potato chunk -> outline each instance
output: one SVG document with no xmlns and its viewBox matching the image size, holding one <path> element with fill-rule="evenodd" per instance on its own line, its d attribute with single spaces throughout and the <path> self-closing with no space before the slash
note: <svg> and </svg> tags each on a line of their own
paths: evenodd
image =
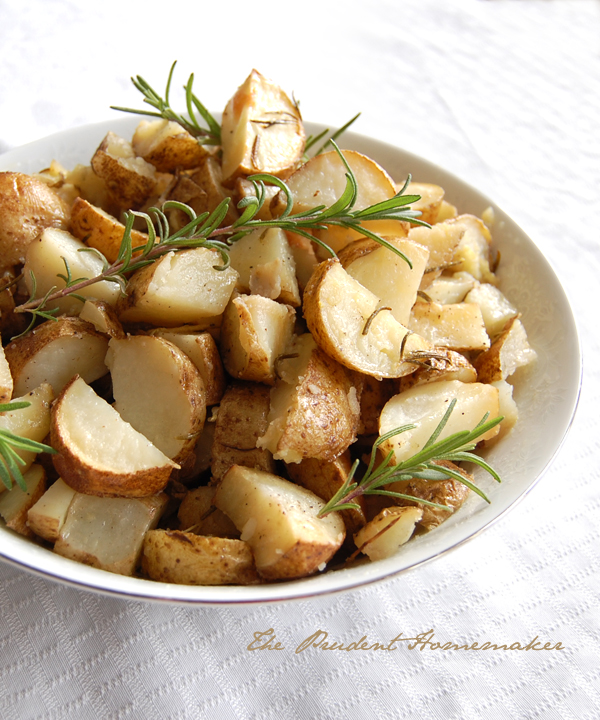
<svg viewBox="0 0 600 720">
<path fill-rule="evenodd" d="M 77 492 L 70 487 L 59 477 L 27 512 L 27 524 L 35 534 L 50 542 L 54 543 L 58 538 L 62 527 L 66 519 L 68 510 L 73 499 Z"/>
<path fill-rule="evenodd" d="M 238 275 L 231 267 L 224 270 L 215 269 L 223 264 L 219 252 L 206 248 L 196 248 L 177 253 L 171 252 L 133 274 L 127 285 L 127 297 L 121 299 L 116 309 L 122 322 L 146 322 L 157 326 L 174 327 L 186 324 L 193 324 L 222 314 L 233 292 Z"/>
<path fill-rule="evenodd" d="M 355 534 L 354 539 L 357 547 L 373 561 L 384 559 L 395 554 L 400 546 L 408 541 L 414 532 L 415 526 L 422 516 L 421 508 L 403 507 L 390 507 L 383 510 Z"/>
<path fill-rule="evenodd" d="M 142 568 L 149 578 L 155 581 L 188 585 L 245 585 L 257 583 L 259 579 L 250 547 L 247 543 L 237 539 L 201 536 L 176 530 L 152 530 L 146 536 L 143 548 Z"/>
<path fill-rule="evenodd" d="M 265 579 L 288 579 L 304 577 L 323 569 L 342 543 L 345 536 L 344 524 L 338 513 L 331 513 L 322 518 L 316 517 L 325 503 L 313 493 L 275 475 L 234 465 L 225 475 L 218 486 L 214 501 L 216 506 L 228 515 L 241 532 L 241 539 L 249 543 L 254 555 L 258 572 Z"/>
<path fill-rule="evenodd" d="M 319 264 L 305 290 L 303 304 L 304 314 L 308 327 L 318 344 L 328 355 L 347 367 L 377 378 L 401 377 L 414 371 L 416 366 L 408 360 L 412 352 L 430 349 L 430 344 L 416 333 L 409 334 L 409 330 L 395 319 L 381 304 L 379 298 L 348 274 L 337 259 L 332 259 Z"/>
<path fill-rule="evenodd" d="M 25 491 L 15 484 L 11 490 L 0 493 L 0 516 L 5 520 L 7 527 L 24 536 L 30 537 L 34 534 L 27 524 L 27 512 L 38 500 L 44 492 L 46 485 L 46 473 L 40 465 L 34 464 L 22 475 L 27 489 Z"/>
<path fill-rule="evenodd" d="M 41 324 L 29 333 L 15 340 L 6 347 L 6 355 L 15 383 L 14 393 L 21 395 L 31 391 L 43 383 L 49 383 L 52 387 L 57 396 L 74 375 L 80 375 L 86 382 L 91 383 L 107 373 L 108 369 L 104 361 L 108 346 L 108 338 L 95 330 L 92 325 L 78 318 L 62 317 Z"/>
<path fill-rule="evenodd" d="M 171 343 L 159 337 L 138 335 L 120 339 L 110 339 L 106 362 L 111 373 L 115 408 L 122 418 L 151 441 L 155 446 L 176 463 L 182 464 L 191 453 L 204 425 L 206 414 L 206 407 L 204 383 L 196 367 L 184 352 Z M 147 388 L 141 393 L 140 388 Z"/>
<path fill-rule="evenodd" d="M 380 447 L 383 454 L 394 451 L 393 464 L 402 462 L 421 450 L 438 425 L 447 410 L 452 399 L 457 398 L 456 405 L 438 440 L 442 440 L 452 434 L 462 430 L 472 430 L 487 412 L 491 420 L 499 415 L 498 390 L 493 386 L 480 383 L 462 383 L 457 380 L 451 380 L 419 385 L 397 395 L 388 402 L 381 413 L 379 435 L 383 435 L 394 429 L 412 423 L 417 427 L 394 436 L 382 443 Z M 492 439 L 499 431 L 498 424 L 482 436 L 480 440 Z"/>
<path fill-rule="evenodd" d="M 68 226 L 69 208 L 56 192 L 41 181 L 29 175 L 15 172 L 0 172 L 0 215 L 2 219 L 0 226 L 0 272 L 24 261 L 28 247 L 40 234 L 45 229 L 51 227 L 66 230 Z"/>
<path fill-rule="evenodd" d="M 484 350 L 490 348 L 490 342 L 479 306 L 471 303 L 462 303 L 442 305 L 436 303 L 418 302 L 413 306 L 408 326 L 411 330 L 427 340 L 431 345 L 448 348 L 457 351 Z"/>
<path fill-rule="evenodd" d="M 9 364 L 6 358 L 4 347 L 0 343 L 0 403 L 8 402 L 12 396 L 13 392 L 14 383 Z"/>
<path fill-rule="evenodd" d="M 80 378 L 74 378 L 64 389 L 52 408 L 51 444 L 60 454 L 53 456 L 55 468 L 66 483 L 75 490 L 91 495 L 111 497 L 142 497 L 155 494 L 164 488 L 173 469 L 179 467 L 168 458 L 145 437 L 123 420 L 114 408 L 101 398 Z"/>
<path fill-rule="evenodd" d="M 360 405 L 359 396 L 353 380 L 344 368 L 318 348 L 310 334 L 303 334 L 289 347 L 289 356 L 277 364 L 280 379 L 272 390 L 268 429 L 257 442 L 257 446 L 270 450 L 275 458 L 289 463 L 299 462 L 306 457 L 329 461 L 333 460 L 346 450 L 355 439 L 359 421 Z"/>
<path fill-rule="evenodd" d="M 147 532 L 155 527 L 167 504 L 167 496 L 163 493 L 140 499 L 98 497 L 77 493 L 70 505 L 67 516 L 54 547 L 55 553 L 97 568 L 124 575 L 133 575 L 139 561 L 144 538 Z"/>
<path fill-rule="evenodd" d="M 132 139 L 132 146 L 134 153 L 152 165 L 160 172 L 169 172 L 197 167 L 208 152 L 207 148 L 199 143 L 190 133 L 177 122 L 161 119 L 152 121 L 142 120 L 137 127 Z"/>
<path fill-rule="evenodd" d="M 226 186 L 232 186 L 237 177 L 257 173 L 266 172 L 283 178 L 287 177 L 301 159 L 305 142 L 305 134 L 298 106 L 292 102 L 280 87 L 254 69 L 228 103 L 223 113 L 221 134 L 223 154 L 223 181 Z"/>
<path fill-rule="evenodd" d="M 537 353 L 529 344 L 524 326 L 519 318 L 514 318 L 508 322 L 504 331 L 495 341 L 487 352 L 480 353 L 474 362 L 480 382 L 493 382 L 506 379 L 520 367 L 526 366 L 537 358 Z"/>
</svg>

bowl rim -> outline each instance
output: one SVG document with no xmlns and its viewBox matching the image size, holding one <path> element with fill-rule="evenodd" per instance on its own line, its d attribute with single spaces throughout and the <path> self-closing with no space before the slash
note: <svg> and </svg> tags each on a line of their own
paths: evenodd
<svg viewBox="0 0 600 720">
<path fill-rule="evenodd" d="M 580 339 L 575 318 L 567 295 L 553 267 L 531 238 L 487 196 L 454 174 L 434 163 L 399 147 L 354 131 L 346 132 L 338 142 L 341 148 L 356 149 L 372 156 L 388 169 L 382 159 L 392 157 L 408 166 L 419 168 L 419 181 L 455 188 L 466 194 L 477 207 L 469 211 L 479 215 L 487 206 L 523 240 L 559 296 L 563 318 L 571 336 L 571 372 L 568 394 L 564 399 L 557 440 L 537 470 L 534 478 L 508 502 L 483 516 L 483 522 L 472 521 L 479 513 L 469 516 L 470 523 L 461 519 L 462 530 L 454 541 L 442 543 L 442 547 L 424 550 L 415 562 L 403 566 L 400 553 L 386 560 L 333 571 L 298 580 L 249 586 L 199 586 L 177 585 L 118 575 L 64 558 L 5 528 L 0 520 L 0 535 L 9 535 L 0 545 L 0 560 L 45 578 L 80 589 L 127 599 L 200 606 L 248 605 L 306 599 L 344 592 L 390 579 L 428 563 L 474 539 L 503 517 L 529 494 L 546 473 L 562 447 L 575 416 L 581 392 L 583 371 Z M 34 172 L 55 159 L 69 167 L 63 159 L 65 152 L 89 158 L 108 130 L 124 133 L 133 131 L 140 120 L 139 116 L 102 121 L 61 131 L 0 154 L 0 171 L 13 169 L 24 172 Z M 307 133 L 315 133 L 326 128 L 324 124 L 305 122 Z"/>
</svg>

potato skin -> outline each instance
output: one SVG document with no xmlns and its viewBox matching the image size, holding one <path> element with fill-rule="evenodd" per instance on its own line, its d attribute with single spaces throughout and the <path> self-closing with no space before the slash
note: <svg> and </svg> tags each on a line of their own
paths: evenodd
<svg viewBox="0 0 600 720">
<path fill-rule="evenodd" d="M 69 208 L 56 192 L 41 181 L 29 175 L 16 172 L 0 172 L 0 216 L 3 220 L 0 224 L 0 270 L 9 268 L 24 261 L 27 248 L 31 242 L 37 238 L 43 229 L 51 227 L 67 230 L 69 221 Z"/>
<path fill-rule="evenodd" d="M 248 544 L 240 540 L 234 539 L 201 536 L 176 530 L 151 530 L 146 535 L 142 552 L 142 570 L 154 581 L 193 585 L 244 585 L 253 584 L 259 581 L 252 553 Z"/>
</svg>

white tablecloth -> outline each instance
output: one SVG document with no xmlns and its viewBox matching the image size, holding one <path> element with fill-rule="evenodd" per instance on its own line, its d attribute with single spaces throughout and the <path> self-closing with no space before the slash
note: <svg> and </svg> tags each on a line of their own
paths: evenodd
<svg viewBox="0 0 600 720">
<path fill-rule="evenodd" d="M 0 151 L 64 128 L 112 117 L 111 104 L 132 105 L 139 102 L 128 78 L 139 73 L 162 88 L 170 63 L 178 58 L 181 77 L 195 71 L 197 92 L 209 107 L 221 108 L 252 67 L 277 80 L 300 100 L 304 117 L 337 126 L 362 109 L 357 131 L 397 144 L 444 166 L 493 197 L 521 225 L 549 258 L 569 295 L 579 325 L 585 361 L 585 376 L 578 414 L 562 451 L 545 477 L 519 505 L 479 537 L 431 563 L 373 586 L 331 597 L 266 607 L 203 609 L 120 600 L 72 589 L 0 563 L 0 717 L 7 720 L 128 718 L 155 719 L 338 718 L 518 718 L 590 720 L 600 717 L 600 523 L 598 322 L 595 307 L 600 267 L 600 3 L 589 0 L 504 0 L 401 3 L 397 0 L 289 5 L 249 3 L 79 3 L 68 0 L 0 1 Z M 400 633 L 411 638 L 432 628 L 439 642 L 559 642 L 565 649 L 540 652 L 410 650 L 405 642 L 395 651 L 295 651 L 300 643 L 318 629 L 344 645 L 362 638 L 387 643 Z M 248 651 L 255 634 L 272 628 L 284 650 Z"/>
</svg>

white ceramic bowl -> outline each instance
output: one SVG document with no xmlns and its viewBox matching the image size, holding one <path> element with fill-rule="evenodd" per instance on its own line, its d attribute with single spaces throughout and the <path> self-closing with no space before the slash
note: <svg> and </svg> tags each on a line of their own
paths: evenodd
<svg viewBox="0 0 600 720">
<path fill-rule="evenodd" d="M 517 427 L 486 456 L 504 479 L 500 486 L 483 473 L 477 474 L 477 481 L 491 500 L 490 506 L 473 494 L 459 512 L 434 531 L 410 541 L 395 557 L 349 569 L 327 572 L 307 579 L 248 587 L 196 587 L 167 584 L 116 575 L 65 559 L 6 529 L 0 521 L 0 558 L 43 576 L 89 590 L 131 598 L 193 604 L 240 604 L 269 602 L 308 597 L 345 590 L 384 579 L 437 557 L 477 534 L 496 520 L 528 492 L 541 477 L 557 452 L 572 421 L 578 400 L 581 378 L 581 363 L 578 337 L 571 309 L 559 281 L 541 252 L 519 227 L 486 197 L 448 172 L 403 150 L 357 134 L 346 133 L 341 146 L 358 150 L 374 158 L 399 182 L 410 172 L 416 181 L 437 183 L 445 188 L 446 198 L 463 212 L 479 215 L 490 206 L 494 208 L 496 221 L 493 233 L 495 246 L 501 250 L 500 280 L 502 290 L 519 309 L 531 343 L 539 355 L 535 366 L 518 370 L 513 377 L 520 416 Z M 140 118 L 128 117 L 63 132 L 0 155 L 0 170 L 34 172 L 46 167 L 54 158 L 70 169 L 77 163 L 87 164 L 108 129 L 130 138 Z M 315 133 L 323 128 L 307 123 L 308 132 Z"/>
</svg>

